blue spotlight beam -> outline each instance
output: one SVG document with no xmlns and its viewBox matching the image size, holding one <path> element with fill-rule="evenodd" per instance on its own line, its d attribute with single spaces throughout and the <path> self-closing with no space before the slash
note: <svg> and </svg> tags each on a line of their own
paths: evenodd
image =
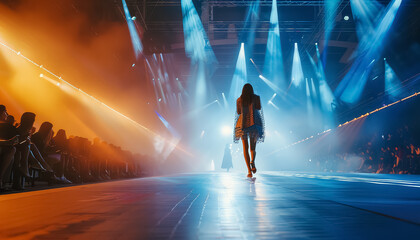
<svg viewBox="0 0 420 240">
<path fill-rule="evenodd" d="M 369 74 L 376 59 L 380 56 L 385 38 L 394 20 L 402 1 L 403 0 L 393 0 L 388 6 L 383 16 L 374 31 L 374 32 L 363 38 L 362 42 L 359 43 L 358 52 L 359 55 L 356 59 L 349 71 L 340 83 L 335 92 L 335 96 L 339 97 L 342 101 L 353 104 L 359 101 L 367 80 Z M 360 0 L 353 0 L 358 1 Z"/>
<path fill-rule="evenodd" d="M 124 12 L 127 23 L 129 29 L 130 35 L 136 58 L 138 58 L 142 52 L 143 51 L 143 47 L 139 36 L 135 25 L 131 16 L 127 5 L 125 0 L 122 0 L 123 8 L 124 8 Z"/>
<path fill-rule="evenodd" d="M 186 118 L 190 118 L 195 116 L 202 111 L 206 109 L 212 105 L 219 102 L 217 101 L 219 100 L 215 100 L 202 106 L 188 112 L 185 115 Z"/>
<path fill-rule="evenodd" d="M 402 85 L 400 80 L 392 68 L 388 63 L 386 59 L 384 59 L 385 69 L 385 92 L 389 95 L 391 99 L 395 99 L 401 95 L 401 91 Z"/>
<path fill-rule="evenodd" d="M 298 44 L 296 43 L 295 42 L 294 47 L 293 63 L 292 67 L 291 84 L 296 87 L 300 87 L 304 80 L 304 76 L 299 53 L 298 48 Z"/>
<path fill-rule="evenodd" d="M 160 114 L 156 111 L 155 112 L 160 120 L 173 136 L 174 137 L 178 139 L 180 138 L 180 135 L 172 125 Z"/>
<path fill-rule="evenodd" d="M 320 95 L 319 95 L 321 103 L 322 110 L 325 112 L 330 112 L 332 111 L 331 104 L 334 100 L 334 96 L 332 91 L 327 82 L 321 61 L 318 46 L 316 43 L 316 47 L 315 45 L 318 60 L 318 64 L 316 64 L 312 57 L 307 53 L 310 60 L 311 64 L 313 67 L 316 74 L 316 79 L 318 80 L 319 86 L 319 91 Z M 313 91 L 314 89 L 315 91 L 315 85 L 313 81 L 314 80 L 310 80 L 312 81 Z M 314 95 L 315 94 L 317 93 L 314 91 Z"/>
<path fill-rule="evenodd" d="M 328 43 L 330 36 L 335 24 L 335 19 L 334 19 L 336 15 L 338 6 L 343 0 L 325 0 L 324 3 L 325 7 L 325 11 L 326 11 L 324 20 L 325 22 L 325 26 L 324 37 L 325 41 L 324 45 L 323 64 L 324 66 L 326 63 L 326 56 L 327 56 L 326 52 L 328 48 Z"/>
<path fill-rule="evenodd" d="M 356 32 L 359 39 L 359 42 L 363 42 L 369 35 L 369 34 L 374 32 L 375 25 L 377 24 L 378 16 L 380 16 L 384 8 L 382 4 L 379 3 L 375 0 L 365 1 L 367 0 L 351 0 L 350 2 L 351 8 L 354 18 L 356 21 Z"/>
<path fill-rule="evenodd" d="M 234 101 L 240 95 L 243 85 L 248 82 L 247 78 L 247 74 L 246 63 L 245 54 L 244 43 L 241 43 L 241 45 L 236 64 L 236 66 L 229 93 L 229 97 L 230 101 Z"/>
<path fill-rule="evenodd" d="M 193 62 L 202 61 L 209 63 L 215 62 L 215 56 L 210 44 L 199 16 L 192 1 L 193 0 L 181 0 L 181 4 L 183 19 L 184 40 L 185 50 L 186 54 L 191 58 Z"/>
<path fill-rule="evenodd" d="M 275 85 L 270 81 L 262 75 L 259 75 L 259 78 L 271 88 L 274 92 L 279 93 L 283 91 Z"/>
<path fill-rule="evenodd" d="M 260 0 L 254 0 L 250 6 L 249 6 L 247 15 L 245 21 L 243 31 L 240 38 L 241 41 L 245 40 L 245 36 L 247 32 L 248 34 L 246 41 L 248 47 L 247 51 L 251 52 L 254 45 L 255 37 L 255 31 L 257 23 L 259 19 L 260 7 Z"/>
<path fill-rule="evenodd" d="M 263 71 L 264 75 L 272 80 L 274 84 L 283 88 L 285 85 L 283 61 L 282 51 L 280 37 L 280 33 L 278 17 L 277 4 L 277 0 L 273 0 L 270 18 L 270 27 L 268 35 L 266 50 L 264 65 L 264 69 Z"/>
<path fill-rule="evenodd" d="M 213 51 L 199 16 L 193 3 L 192 0 L 181 0 L 181 5 L 183 20 L 184 41 L 185 51 L 186 55 L 191 59 L 191 76 L 189 85 L 189 89 L 194 92 L 194 99 L 193 104 L 197 107 L 202 105 L 206 100 L 208 90 L 207 81 L 206 82 L 207 75 L 211 74 L 217 62 Z"/>
<path fill-rule="evenodd" d="M 228 103 L 226 97 L 224 93 L 222 93 L 223 102 L 224 102 L 225 109 L 228 109 Z"/>
<path fill-rule="evenodd" d="M 308 119 L 312 119 L 309 121 L 312 121 L 313 115 L 313 109 L 311 95 L 311 87 L 308 78 L 305 79 L 306 87 L 306 95 L 307 105 Z"/>
</svg>

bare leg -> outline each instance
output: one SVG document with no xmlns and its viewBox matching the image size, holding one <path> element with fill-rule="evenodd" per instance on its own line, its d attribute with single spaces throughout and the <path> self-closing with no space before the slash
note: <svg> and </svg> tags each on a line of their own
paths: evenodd
<svg viewBox="0 0 420 240">
<path fill-rule="evenodd" d="M 256 153 L 255 148 L 256 150 L 256 143 L 257 141 L 255 137 L 251 137 L 250 140 L 250 146 L 251 158 L 251 162 L 254 162 L 255 161 Z"/>
<path fill-rule="evenodd" d="M 42 156 L 35 144 L 31 144 L 31 152 L 36 160 L 41 163 L 42 167 L 43 167 L 49 172 L 53 172 L 52 168 L 48 164 Z"/>
<path fill-rule="evenodd" d="M 250 157 L 248 151 L 248 141 L 247 137 L 242 137 L 243 148 L 244 156 L 247 168 L 248 168 L 248 175 L 250 175 L 250 173 L 252 177 L 252 175 L 250 165 Z"/>
<path fill-rule="evenodd" d="M 23 176 L 30 177 L 29 170 L 28 158 L 29 156 L 30 146 L 28 143 L 27 145 L 23 145 L 21 149 L 20 167 L 20 169 L 22 172 Z"/>
<path fill-rule="evenodd" d="M 254 173 L 256 173 L 255 160 L 256 154 L 255 150 L 256 146 L 256 138 L 254 137 L 250 137 L 250 145 L 251 159 L 250 163 L 251 171 Z"/>
</svg>

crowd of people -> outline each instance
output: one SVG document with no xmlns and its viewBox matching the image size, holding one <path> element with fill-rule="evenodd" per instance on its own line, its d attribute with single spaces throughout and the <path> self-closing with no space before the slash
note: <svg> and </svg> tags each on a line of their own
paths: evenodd
<svg viewBox="0 0 420 240">
<path fill-rule="evenodd" d="M 362 162 L 358 171 L 363 172 L 388 173 L 395 174 L 420 174 L 420 146 L 410 137 L 408 125 L 380 136 L 374 135 L 370 142 L 366 142 L 364 146 L 359 148 Z"/>
<path fill-rule="evenodd" d="M 420 146 L 411 139 L 408 134 L 409 130 L 408 126 L 403 127 L 381 135 L 375 134 L 368 140 L 360 142 L 347 151 L 340 151 L 331 155 L 325 154 L 312 156 L 311 161 L 316 162 L 322 171 L 334 172 L 335 171 L 351 171 L 367 173 L 407 174 L 420 174 Z"/>
<path fill-rule="evenodd" d="M 314 167 L 321 171 L 336 172 L 334 171 L 373 173 L 400 174 L 420 174 L 420 125 L 418 125 L 417 120 L 420 116 L 418 109 L 420 105 L 420 100 L 414 100 L 414 101 L 403 103 L 392 109 L 388 109 L 351 125 L 333 131 L 329 134 L 319 140 L 313 142 L 307 146 L 309 150 L 307 155 L 310 160 L 310 167 Z"/>
<path fill-rule="evenodd" d="M 141 176 L 140 163 L 147 161 L 145 156 L 138 154 L 134 154 L 119 147 L 96 138 L 91 142 L 86 138 L 75 136 L 67 137 L 65 129 L 60 129 L 54 135 L 53 124 L 49 122 L 43 122 L 37 131 L 34 126 L 36 115 L 30 112 L 23 113 L 18 124 L 13 116 L 9 115 L 5 106 L 0 104 L 0 191 L 5 191 L 10 184 L 11 189 L 20 190 L 24 189 L 27 182 L 35 185 L 35 181 L 44 181 L 50 184 L 66 184 L 92 182 Z"/>
</svg>

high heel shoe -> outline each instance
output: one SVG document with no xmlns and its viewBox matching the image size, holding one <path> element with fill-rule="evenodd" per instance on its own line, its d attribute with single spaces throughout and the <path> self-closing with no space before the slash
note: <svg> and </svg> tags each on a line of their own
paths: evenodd
<svg viewBox="0 0 420 240">
<path fill-rule="evenodd" d="M 255 163 L 254 162 L 250 162 L 251 170 L 251 171 L 255 174 L 257 170 L 255 166 Z"/>
</svg>

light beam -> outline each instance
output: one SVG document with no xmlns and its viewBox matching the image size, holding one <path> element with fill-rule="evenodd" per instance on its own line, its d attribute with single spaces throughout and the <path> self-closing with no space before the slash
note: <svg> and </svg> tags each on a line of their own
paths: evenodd
<svg viewBox="0 0 420 240">
<path fill-rule="evenodd" d="M 137 59 L 143 51 L 143 47 L 141 41 L 134 23 L 135 18 L 134 16 L 134 20 L 130 15 L 130 13 L 127 5 L 125 0 L 122 0 L 123 7 L 126 20 L 130 34 L 131 39 L 134 50 L 134 52 Z"/>
</svg>

